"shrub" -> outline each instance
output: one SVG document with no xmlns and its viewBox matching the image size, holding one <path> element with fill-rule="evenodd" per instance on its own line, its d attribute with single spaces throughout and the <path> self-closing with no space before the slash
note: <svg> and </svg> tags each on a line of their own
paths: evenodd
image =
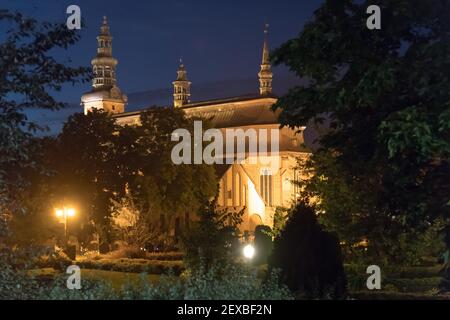
<svg viewBox="0 0 450 320">
<path fill-rule="evenodd" d="M 183 261 L 165 261 L 141 259 L 133 259 L 123 258 L 121 259 L 110 259 L 88 260 L 84 260 L 76 263 L 82 268 L 124 272 L 137 273 L 160 274 L 169 273 L 171 272 L 177 275 L 181 273 L 184 269 Z"/>
<path fill-rule="evenodd" d="M 201 268 L 185 273 L 181 278 L 176 278 L 169 276 L 162 276 L 159 282 L 155 284 L 148 282 L 143 275 L 140 286 L 124 286 L 124 299 L 148 299 L 181 300 L 185 299 L 190 300 L 270 300 L 293 299 L 293 296 L 285 286 L 279 285 L 277 274 L 273 273 L 264 281 L 257 277 L 256 270 L 243 265 L 231 264 L 224 264 L 210 266 L 207 270 Z"/>
<path fill-rule="evenodd" d="M 102 257 L 99 258 L 112 259 L 116 259 L 125 258 L 134 259 L 145 258 L 146 256 L 146 252 L 140 248 L 139 247 L 131 246 L 125 246 L 118 249 L 119 250 L 112 251 L 106 254 L 100 256 Z"/>
<path fill-rule="evenodd" d="M 185 253 L 185 262 L 189 268 L 195 269 L 201 266 L 207 271 L 212 264 L 222 263 L 226 263 L 231 259 L 235 249 L 233 245 L 238 237 L 238 226 L 242 221 L 243 211 L 236 213 L 237 212 L 220 211 L 216 209 L 216 202 L 211 202 L 204 207 L 199 213 L 199 221 L 194 222 L 191 228 L 185 234 L 182 238 L 182 243 Z"/>
<path fill-rule="evenodd" d="M 99 259 L 118 259 L 122 258 L 137 259 L 160 260 L 165 261 L 169 261 L 182 260 L 185 255 L 181 252 L 149 252 L 137 247 L 131 246 L 126 246 L 119 249 L 103 255 L 98 255 L 94 258 Z"/>
<path fill-rule="evenodd" d="M 147 252 L 146 254 L 146 258 L 150 260 L 159 260 L 168 261 L 183 260 L 184 256 L 185 255 L 181 252 Z"/>
<path fill-rule="evenodd" d="M 281 279 L 292 291 L 297 292 L 302 296 L 309 298 L 323 298 L 327 297 L 336 298 L 344 297 L 346 290 L 346 281 L 338 238 L 333 235 L 322 230 L 317 220 L 316 214 L 312 208 L 300 202 L 292 211 L 284 229 L 275 241 L 273 253 L 270 259 L 270 264 L 271 268 L 281 268 Z"/>
<path fill-rule="evenodd" d="M 67 267 L 72 264 L 72 260 L 61 250 L 56 251 L 50 254 L 45 254 L 38 257 L 32 260 L 32 262 L 31 266 L 37 268 L 53 268 L 57 270 L 66 270 Z"/>
<path fill-rule="evenodd" d="M 258 225 L 255 229 L 254 242 L 256 254 L 254 260 L 255 264 L 263 264 L 267 263 L 267 260 L 271 253 L 273 248 L 273 245 L 271 233 L 271 227 L 263 225 Z"/>
<path fill-rule="evenodd" d="M 263 281 L 259 278 L 256 270 L 243 265 L 233 264 L 229 264 L 225 266 L 220 265 L 212 267 L 206 272 L 200 268 L 189 275 L 186 281 L 184 298 L 190 300 L 212 300 L 216 299 L 221 300 L 279 300 L 294 299 L 288 288 L 283 285 L 279 285 L 278 275 L 275 270 Z"/>
</svg>

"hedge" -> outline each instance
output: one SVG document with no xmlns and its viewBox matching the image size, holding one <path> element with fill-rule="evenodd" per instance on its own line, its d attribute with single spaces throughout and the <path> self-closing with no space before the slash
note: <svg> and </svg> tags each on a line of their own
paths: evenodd
<svg viewBox="0 0 450 320">
<path fill-rule="evenodd" d="M 120 258 L 122 259 L 109 259 L 87 260 L 80 261 L 76 263 L 81 268 L 123 272 L 157 274 L 166 274 L 171 273 L 178 275 L 185 270 L 183 261 L 163 261 L 159 260 L 137 259 Z"/>
</svg>

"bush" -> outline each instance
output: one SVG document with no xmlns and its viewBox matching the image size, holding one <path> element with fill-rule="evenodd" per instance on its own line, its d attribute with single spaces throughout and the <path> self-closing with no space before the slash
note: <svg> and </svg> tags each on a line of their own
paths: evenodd
<svg viewBox="0 0 450 320">
<path fill-rule="evenodd" d="M 197 269 L 192 272 L 187 272 L 182 278 L 176 278 L 168 276 L 163 276 L 159 282 L 155 284 L 150 284 L 143 276 L 141 286 L 127 286 L 124 291 L 125 299 L 135 299 L 194 300 L 270 300 L 293 299 L 293 296 L 285 286 L 280 286 L 276 272 L 272 273 L 271 276 L 264 281 L 257 277 L 257 271 L 244 265 L 231 264 L 225 265 L 212 265 L 207 271 L 201 268 Z"/>
<path fill-rule="evenodd" d="M 281 300 L 294 299 L 288 288 L 283 285 L 279 285 L 278 273 L 274 270 L 263 282 L 258 276 L 257 270 L 255 270 L 243 265 L 232 264 L 225 266 L 214 266 L 206 272 L 200 269 L 192 273 L 187 279 L 185 286 L 185 292 L 184 299 L 193 300 Z"/>
<path fill-rule="evenodd" d="M 122 247 L 117 250 L 101 255 L 100 258 L 111 259 L 129 258 L 130 259 L 138 259 L 142 258 L 142 259 L 146 258 L 146 252 L 140 248 L 133 246 L 125 246 L 123 247 Z"/>
<path fill-rule="evenodd" d="M 122 258 L 137 259 L 160 260 L 165 261 L 171 261 L 182 260 L 185 255 L 181 252 L 149 252 L 136 247 L 130 246 L 126 246 L 119 249 L 103 255 L 97 255 L 96 259 L 118 259 Z"/>
<path fill-rule="evenodd" d="M 147 252 L 146 254 L 146 258 L 150 260 L 157 260 L 170 261 L 183 260 L 184 256 L 185 255 L 181 252 Z"/>
<path fill-rule="evenodd" d="M 273 245 L 271 233 L 271 227 L 263 225 L 258 225 L 255 229 L 254 242 L 256 254 L 254 260 L 255 264 L 263 264 L 267 263 L 267 260 L 271 253 L 273 248 Z"/>
<path fill-rule="evenodd" d="M 82 268 L 89 269 L 94 269 L 110 271 L 114 271 L 136 273 L 162 274 L 171 272 L 178 275 L 184 270 L 184 265 L 182 261 L 165 261 L 141 259 L 133 259 L 124 258 L 120 259 L 108 259 L 88 260 L 84 260 L 76 263 Z"/>
<path fill-rule="evenodd" d="M 185 253 L 185 262 L 189 268 L 195 269 L 201 266 L 206 270 L 214 264 L 226 263 L 232 259 L 234 252 L 236 240 L 239 234 L 238 226 L 242 221 L 243 211 L 239 212 L 217 211 L 215 202 L 211 202 L 199 211 L 199 221 L 194 222 L 192 226 L 182 238 L 182 243 Z"/>
<path fill-rule="evenodd" d="M 344 297 L 346 292 L 346 281 L 339 242 L 335 236 L 322 230 L 317 220 L 316 214 L 312 208 L 304 204 L 300 203 L 291 212 L 285 228 L 275 240 L 273 253 L 270 259 L 270 268 L 281 268 L 281 280 L 293 291 L 307 298 L 326 298 L 324 297 L 337 298 Z"/>
<path fill-rule="evenodd" d="M 157 283 L 150 282 L 146 274 L 141 274 L 141 281 L 137 284 L 130 281 L 119 290 L 115 290 L 112 285 L 104 281 L 99 281 L 82 279 L 82 288 L 78 290 L 68 290 L 66 286 L 67 275 L 62 273 L 50 281 L 39 281 L 25 272 L 15 270 L 8 265 L 0 263 L 2 270 L 0 274 L 0 299 L 33 300 L 106 300 L 139 299 L 151 300 L 162 299 L 166 300 L 197 299 L 269 300 L 284 299 L 293 299 L 292 295 L 286 287 L 279 285 L 277 274 L 273 273 L 264 281 L 258 278 L 256 270 L 242 265 L 211 266 L 206 273 L 199 269 L 195 272 L 186 272 L 182 277 L 175 277 L 171 275 L 163 275 Z"/>
<path fill-rule="evenodd" d="M 31 267 L 38 268 L 52 268 L 56 270 L 66 270 L 67 267 L 72 264 L 72 260 L 61 250 L 60 250 L 53 253 L 49 254 L 42 255 L 32 260 Z"/>
</svg>

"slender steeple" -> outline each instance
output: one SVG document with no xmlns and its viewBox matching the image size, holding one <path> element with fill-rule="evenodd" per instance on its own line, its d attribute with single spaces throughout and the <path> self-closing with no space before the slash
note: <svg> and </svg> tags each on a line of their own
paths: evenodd
<svg viewBox="0 0 450 320">
<path fill-rule="evenodd" d="M 187 73 L 181 58 L 180 59 L 180 64 L 177 73 L 177 79 L 173 82 L 174 90 L 173 96 L 174 98 L 174 107 L 181 107 L 186 104 L 190 102 L 190 88 L 191 82 L 188 81 L 187 77 Z"/>
<path fill-rule="evenodd" d="M 264 41 L 262 58 L 261 69 L 258 74 L 260 86 L 260 94 L 263 95 L 272 94 L 272 84 L 273 74 L 271 70 L 270 58 L 269 54 L 270 54 L 268 42 L 268 31 L 269 25 L 266 23 L 264 31 Z"/>
<path fill-rule="evenodd" d="M 97 53 L 96 57 L 92 60 L 93 72 L 94 76 L 93 83 L 93 88 L 108 87 L 112 86 L 116 84 L 116 76 L 115 71 L 118 61 L 112 55 L 112 38 L 106 16 L 103 18 L 103 22 L 100 28 L 100 32 L 97 38 Z"/>
<path fill-rule="evenodd" d="M 112 56 L 112 38 L 106 16 L 104 16 L 99 35 L 97 37 L 97 53 L 95 58 L 91 60 L 93 75 L 92 91 L 82 96 L 82 103 L 85 113 L 94 108 L 99 109 L 103 109 L 111 113 L 121 113 L 125 111 L 125 106 L 127 102 L 127 96 L 117 87 L 116 72 L 116 67 L 119 61 Z"/>
</svg>

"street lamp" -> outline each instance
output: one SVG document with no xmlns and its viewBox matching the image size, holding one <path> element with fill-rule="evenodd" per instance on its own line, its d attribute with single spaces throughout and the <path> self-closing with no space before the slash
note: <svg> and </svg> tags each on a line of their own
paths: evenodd
<svg viewBox="0 0 450 320">
<path fill-rule="evenodd" d="M 67 233 L 68 217 L 74 217 L 76 213 L 75 209 L 66 207 L 61 208 L 57 208 L 55 209 L 55 213 L 58 218 L 63 218 L 64 224 L 64 229 L 65 239 L 66 245 L 68 240 L 67 237 Z"/>
</svg>

